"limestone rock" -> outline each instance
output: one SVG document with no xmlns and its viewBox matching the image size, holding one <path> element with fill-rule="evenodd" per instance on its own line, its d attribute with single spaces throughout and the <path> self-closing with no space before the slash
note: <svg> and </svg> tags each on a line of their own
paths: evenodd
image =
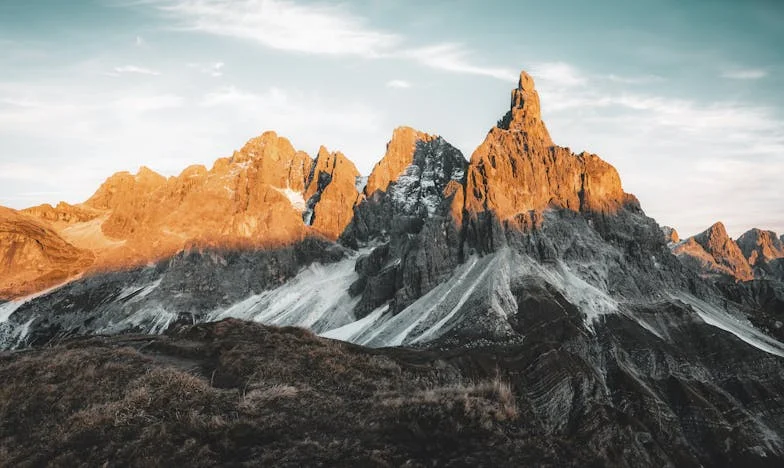
<svg viewBox="0 0 784 468">
<path fill-rule="evenodd" d="M 9 209 L 0 207 L 0 299 L 8 299 L 42 290 L 62 282 L 88 267 L 93 262 L 93 255 L 88 251 L 79 249 L 67 242 L 55 232 L 31 216 Z"/>
<path fill-rule="evenodd" d="M 739 247 L 728 235 L 724 226 L 721 222 L 717 222 L 707 230 L 688 239 L 674 248 L 673 252 L 688 266 L 700 273 L 706 275 L 724 275 L 742 281 L 747 281 L 754 278 L 752 269 Z"/>
<path fill-rule="evenodd" d="M 584 153 L 574 154 L 567 148 L 554 146 L 540 115 L 539 99 L 532 78 L 523 72 L 517 89 L 512 92 L 511 109 L 495 128 L 490 130 L 485 140 L 472 155 L 466 190 L 466 210 L 475 219 L 483 212 L 491 213 L 496 219 L 503 221 L 522 213 L 554 207 L 575 211 L 613 213 L 634 199 L 623 192 L 617 170 L 594 154 Z"/>
<path fill-rule="evenodd" d="M 441 138 L 403 127 L 395 130 L 384 157 L 376 166 L 369 179 L 367 197 L 357 205 L 353 218 L 341 238 L 344 243 L 356 247 L 372 241 L 385 243 L 376 249 L 370 257 L 375 268 L 357 267 L 360 278 L 352 287 L 354 295 L 363 294 L 355 310 L 358 316 L 363 316 L 386 302 L 392 300 L 391 310 L 399 311 L 432 288 L 449 275 L 460 261 L 462 219 L 465 176 L 467 164 L 461 152 Z M 399 169 L 403 161 L 409 165 Z"/>
<path fill-rule="evenodd" d="M 49 204 L 45 204 L 21 210 L 21 212 L 49 222 L 71 224 L 87 222 L 99 216 L 100 212 L 89 209 L 83 206 L 75 206 L 64 202 L 60 202 L 54 207 Z"/>
<path fill-rule="evenodd" d="M 677 231 L 673 228 L 669 226 L 661 226 L 661 230 L 667 243 L 670 244 L 674 244 L 680 242 L 680 239 Z"/>
<path fill-rule="evenodd" d="M 406 168 L 410 166 L 413 160 L 414 153 L 417 142 L 426 142 L 432 140 L 434 137 L 425 133 L 417 131 L 412 128 L 403 126 L 394 130 L 392 139 L 388 143 L 385 156 L 377 163 L 368 179 L 365 190 L 366 195 L 370 196 L 378 190 L 385 192 L 389 183 L 397 179 Z"/>
<path fill-rule="evenodd" d="M 784 242 L 772 231 L 767 231 L 754 228 L 742 234 L 738 239 L 737 243 L 744 256 L 748 261 L 750 265 L 755 266 L 766 263 L 776 259 L 784 257 Z"/>
<path fill-rule="evenodd" d="M 304 222 L 329 239 L 334 240 L 338 238 L 353 217 L 353 209 L 358 200 L 360 195 L 356 187 L 356 181 L 360 174 L 354 164 L 340 152 L 331 153 L 322 146 L 311 169 L 306 186 L 305 195 L 307 205 L 303 215 Z"/>
</svg>

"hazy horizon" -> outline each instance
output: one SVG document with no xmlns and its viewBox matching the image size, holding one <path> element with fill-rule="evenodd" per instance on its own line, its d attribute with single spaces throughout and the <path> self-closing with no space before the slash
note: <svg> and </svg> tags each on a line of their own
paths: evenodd
<svg viewBox="0 0 784 468">
<path fill-rule="evenodd" d="M 623 2 L 520 2 L 436 1 L 423 5 L 412 1 L 328 2 L 261 0 L 101 0 L 23 2 L 11 0 L 0 5 L 0 64 L 5 72 L 0 81 L 0 205 L 22 208 L 42 203 L 83 202 L 115 171 L 135 171 L 143 165 L 170 176 L 193 164 L 210 165 L 266 130 L 273 130 L 314 157 L 320 145 L 348 155 L 365 175 L 381 157 L 394 127 L 405 125 L 440 135 L 462 150 L 467 160 L 506 108 L 520 69 L 532 73 L 541 96 L 544 119 L 556 144 L 597 154 L 618 168 L 625 190 L 638 196 L 647 214 L 687 237 L 721 220 L 734 238 L 752 226 L 784 233 L 784 96 L 781 89 L 784 66 L 784 5 L 773 1 L 731 2 L 641 2 L 630 7 Z"/>
</svg>

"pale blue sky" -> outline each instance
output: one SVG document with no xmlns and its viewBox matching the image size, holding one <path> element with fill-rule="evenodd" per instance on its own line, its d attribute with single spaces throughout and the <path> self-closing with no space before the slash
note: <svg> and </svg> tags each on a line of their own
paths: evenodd
<svg viewBox="0 0 784 468">
<path fill-rule="evenodd" d="M 375 0 L 351 2 L 259 0 L 0 0 L 0 204 L 20 208 L 44 202 L 82 202 L 112 172 L 147 166 L 169 176 L 194 163 L 210 164 L 265 130 L 273 129 L 313 156 L 321 144 L 347 154 L 365 174 L 382 155 L 394 126 L 408 125 L 444 136 L 469 156 L 504 111 L 518 72 L 524 68 L 534 76 L 541 95 L 545 120 L 557 144 L 598 154 L 618 168 L 626 190 L 638 196 L 648 214 L 688 235 L 722 219 L 734 236 L 753 226 L 784 231 L 784 80 L 784 1 L 640 1 L 631 6 L 625 1 L 443 1 Z"/>
</svg>

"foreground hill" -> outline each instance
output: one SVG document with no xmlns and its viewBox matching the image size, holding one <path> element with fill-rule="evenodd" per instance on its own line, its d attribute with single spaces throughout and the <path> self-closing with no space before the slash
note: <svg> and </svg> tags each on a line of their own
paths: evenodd
<svg viewBox="0 0 784 468">
<path fill-rule="evenodd" d="M 777 362 L 760 353 L 754 367 L 747 367 L 718 343 L 710 345 L 711 359 L 742 366 L 743 380 L 725 376 L 724 388 L 707 386 L 689 376 L 708 362 L 681 354 L 676 369 L 665 370 L 666 361 L 649 361 L 649 375 L 629 374 L 630 366 L 641 366 L 651 339 L 616 322 L 599 336 L 610 345 L 606 352 L 633 344 L 621 367 L 612 366 L 606 376 L 600 376 L 558 341 L 579 343 L 579 316 L 570 313 L 529 319 L 538 331 L 526 345 L 450 350 L 366 349 L 344 343 L 321 339 L 299 328 L 276 329 L 234 320 L 180 328 L 161 336 L 94 337 L 70 340 L 53 347 L 0 356 L 0 455 L 11 466 L 165 466 L 265 465 L 286 466 L 630 466 L 780 466 L 782 458 L 765 455 L 776 442 L 776 426 L 757 426 L 751 419 L 782 405 L 782 378 L 775 377 Z M 701 338 L 706 344 L 714 341 L 707 325 Z M 776 393 L 764 389 L 775 382 Z"/>
</svg>

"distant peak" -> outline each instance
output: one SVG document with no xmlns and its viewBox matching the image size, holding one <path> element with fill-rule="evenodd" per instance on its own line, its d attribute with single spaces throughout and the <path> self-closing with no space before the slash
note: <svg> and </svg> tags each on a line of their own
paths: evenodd
<svg viewBox="0 0 784 468">
<path fill-rule="evenodd" d="M 706 235 L 711 236 L 728 237 L 727 231 L 723 223 L 720 221 L 715 223 L 707 230 L 705 232 Z"/>
</svg>

